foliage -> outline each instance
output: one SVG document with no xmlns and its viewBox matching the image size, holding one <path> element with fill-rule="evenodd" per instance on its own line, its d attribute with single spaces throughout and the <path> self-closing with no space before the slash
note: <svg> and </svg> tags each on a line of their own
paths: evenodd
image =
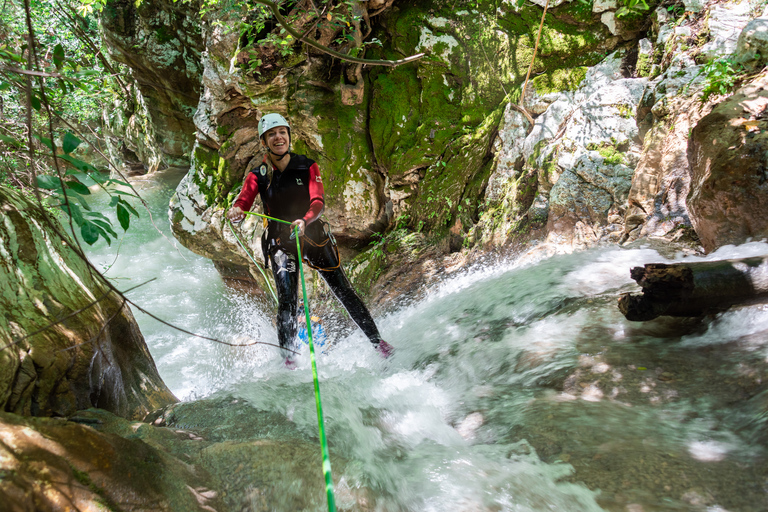
<svg viewBox="0 0 768 512">
<path fill-rule="evenodd" d="M 743 66 L 731 57 L 724 57 L 712 61 L 706 64 L 702 69 L 699 74 L 705 76 L 705 83 L 701 99 L 702 103 L 707 101 L 710 96 L 714 94 L 719 95 L 724 95 L 730 92 L 739 77 L 744 74 L 745 70 Z"/>
<path fill-rule="evenodd" d="M 115 208 L 118 220 L 123 230 L 128 230 L 130 223 L 130 215 L 139 216 L 137 211 L 123 197 L 138 197 L 134 194 L 123 190 L 117 187 L 130 187 L 127 183 L 114 179 L 104 177 L 96 168 L 72 155 L 82 141 L 67 131 L 62 138 L 62 154 L 57 154 L 59 148 L 49 139 L 42 137 L 36 137 L 52 152 L 51 157 L 68 163 L 73 167 L 66 171 L 63 176 L 37 175 L 37 185 L 40 189 L 49 190 L 57 202 L 56 206 L 69 215 L 74 224 L 78 225 L 83 240 L 90 245 L 96 242 L 101 236 L 111 245 L 111 237 L 118 238 L 108 218 L 98 212 L 93 211 L 85 197 L 91 194 L 88 185 L 94 183 L 104 189 L 111 197 L 110 207 Z"/>
<path fill-rule="evenodd" d="M 644 14 L 651 9 L 646 0 L 622 0 L 623 4 L 616 12 L 616 18 L 625 18 Z"/>
<path fill-rule="evenodd" d="M 309 32 L 319 29 L 333 34 L 331 48 L 356 58 L 362 58 L 366 48 L 371 45 L 382 45 L 378 39 L 365 40 L 372 31 L 366 15 L 366 7 L 355 0 L 322 0 L 308 9 L 292 0 L 288 0 L 279 4 L 280 13 L 287 13 L 286 20 L 294 28 L 298 27 Z M 273 13 L 262 0 L 249 0 L 249 13 L 239 27 L 240 33 L 241 47 L 245 50 L 247 58 L 247 69 L 256 74 L 261 74 L 259 68 L 264 64 L 262 55 L 273 51 L 285 60 L 294 54 L 299 39 L 283 27 L 276 27 Z M 205 0 L 202 12 L 206 12 L 225 0 Z M 367 23 L 365 34 L 362 28 Z M 261 51 L 253 51 L 257 47 Z"/>
<path fill-rule="evenodd" d="M 125 86 L 117 75 L 115 64 L 107 61 L 99 44 L 97 20 L 92 16 L 77 15 L 76 6 L 65 0 L 28 0 L 27 6 L 6 2 L 0 12 L 0 112 L 0 184 L 14 187 L 29 195 L 38 187 L 43 190 L 47 200 L 66 212 L 79 228 L 85 242 L 92 243 L 102 236 L 108 241 L 116 236 L 107 217 L 91 210 L 85 197 L 91 193 L 85 183 L 95 183 L 112 190 L 119 182 L 102 177 L 92 163 L 100 141 L 102 105 L 110 104 L 116 95 L 127 96 Z M 128 228 L 131 214 L 138 215 L 123 197 L 134 194 L 113 191 L 111 207 L 115 208 L 121 227 Z M 77 149 L 84 140 L 92 150 Z"/>
</svg>

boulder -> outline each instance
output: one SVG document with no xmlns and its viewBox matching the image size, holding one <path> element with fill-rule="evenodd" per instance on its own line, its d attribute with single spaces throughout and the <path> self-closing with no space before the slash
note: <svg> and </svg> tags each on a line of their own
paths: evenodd
<svg viewBox="0 0 768 512">
<path fill-rule="evenodd" d="M 128 422 L 103 411 L 89 411 L 74 419 L 86 425 L 55 418 L 28 418 L 8 413 L 0 413 L 0 429 L 2 436 L 0 447 L 0 508 L 10 512 L 50 512 L 68 510 L 176 511 L 207 511 L 223 510 L 218 492 L 210 488 L 215 482 L 207 472 L 175 457 L 153 444 L 178 444 L 189 439 L 188 434 L 152 428 L 145 424 Z M 124 431 L 124 437 L 97 430 L 93 427 Z M 151 435 L 155 442 L 149 443 L 143 439 Z"/>
<path fill-rule="evenodd" d="M 704 248 L 711 251 L 723 245 L 743 243 L 751 238 L 759 239 L 768 236 L 768 218 L 765 214 L 768 208 L 768 75 L 763 74 L 717 105 L 694 126 L 688 146 L 688 159 L 691 170 L 691 188 L 688 200 L 691 219 Z"/>
<path fill-rule="evenodd" d="M 535 112 L 541 112 L 530 131 L 525 130 L 527 123 L 521 114 L 508 108 L 500 127 L 496 145 L 497 165 L 489 180 L 485 198 L 490 205 L 501 204 L 508 221 L 494 224 L 494 233 L 485 239 L 499 240 L 522 225 L 520 210 L 530 223 L 546 225 L 546 235 L 549 242 L 580 248 L 602 241 L 617 241 L 633 170 L 639 154 L 637 115 L 639 102 L 648 83 L 646 78 L 628 79 L 622 76 L 622 55 L 616 52 L 595 67 L 572 69 L 573 79 L 559 81 L 567 88 L 558 92 L 543 89 L 541 83 L 535 84 L 525 103 Z M 535 176 L 533 183 L 525 177 Z"/>
<path fill-rule="evenodd" d="M 602 239 L 615 242 L 620 238 L 620 210 L 626 203 L 633 169 L 625 164 L 620 152 L 609 156 L 602 156 L 598 151 L 592 151 L 581 156 L 575 164 L 561 175 L 550 192 L 547 229 L 551 242 L 563 238 L 576 247 L 590 247 Z"/>
<path fill-rule="evenodd" d="M 738 41 L 741 33 L 750 20 L 752 7 L 748 0 L 742 0 L 713 6 L 710 10 L 708 18 L 709 40 L 701 49 L 701 53 L 709 59 L 715 59 L 724 55 L 732 54 L 737 48 Z"/>
<path fill-rule="evenodd" d="M 749 22 L 742 31 L 738 39 L 736 52 L 737 60 L 747 67 L 754 68 L 765 65 L 768 60 L 768 16 L 761 16 Z"/>
<path fill-rule="evenodd" d="M 126 418 L 141 418 L 151 410 L 177 401 L 161 379 L 129 307 L 98 273 L 81 258 L 71 239 L 60 237 L 60 224 L 55 231 L 51 219 L 33 201 L 14 190 L 0 187 L 0 335 L 0 403 L 5 411 L 34 416 L 67 416 L 79 409 L 100 407 Z"/>
</svg>

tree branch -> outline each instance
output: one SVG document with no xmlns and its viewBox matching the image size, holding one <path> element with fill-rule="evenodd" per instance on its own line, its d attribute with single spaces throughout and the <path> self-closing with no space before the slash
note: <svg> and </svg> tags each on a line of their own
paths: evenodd
<svg viewBox="0 0 768 512">
<path fill-rule="evenodd" d="M 534 64 L 538 48 L 543 27 L 549 4 L 549 0 L 546 0 L 542 15 L 541 21 L 538 30 L 537 36 L 531 61 L 522 90 L 520 101 L 520 106 L 523 112 L 527 114 L 523 105 L 526 97 L 524 97 L 526 89 Z"/>
<path fill-rule="evenodd" d="M 255 0 L 256 2 L 266 6 L 272 11 L 280 25 L 297 40 L 302 40 L 307 44 L 323 52 L 342 60 L 361 64 L 394 67 L 421 59 L 425 54 L 421 53 L 395 61 L 387 60 L 377 60 L 357 58 L 337 52 L 311 39 L 306 38 L 292 27 L 282 15 L 279 11 L 279 7 L 273 2 L 269 0 Z"/>
<path fill-rule="evenodd" d="M 27 70 L 10 66 L 4 66 L 2 70 L 24 75 L 40 77 L 65 78 L 65 76 L 57 73 L 51 73 L 43 72 L 32 70 Z"/>
</svg>

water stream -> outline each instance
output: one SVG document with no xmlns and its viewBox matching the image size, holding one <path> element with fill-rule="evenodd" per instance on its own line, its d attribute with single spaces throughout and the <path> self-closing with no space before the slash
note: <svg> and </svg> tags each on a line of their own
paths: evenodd
<svg viewBox="0 0 768 512">
<path fill-rule="evenodd" d="M 329 330 L 330 351 L 317 357 L 327 432 L 333 455 L 347 461 L 342 477 L 351 487 L 366 486 L 375 498 L 370 511 L 700 511 L 767 511 L 765 449 L 753 421 L 756 412 L 747 401 L 760 386 L 768 355 L 768 307 L 746 307 L 700 321 L 662 319 L 642 324 L 626 321 L 615 306 L 620 293 L 637 289 L 628 272 L 633 266 L 669 260 L 650 248 L 610 248 L 547 257 L 533 253 L 508 262 L 468 269 L 448 278 L 422 299 L 377 320 L 384 336 L 398 350 L 392 360 L 382 361 L 359 332 L 344 336 Z M 161 234 L 151 226 L 144 211 L 118 248 L 99 242 L 89 255 L 123 289 L 156 278 L 128 296 L 165 320 L 197 333 L 237 343 L 259 340 L 277 342 L 273 324 L 253 299 L 225 287 L 211 263 L 175 243 L 168 226 L 167 203 L 179 176 L 166 176 L 166 181 L 136 182 L 150 205 Z M 301 355 L 297 372 L 284 370 L 276 349 L 269 347 L 231 348 L 183 334 L 134 311 L 164 381 L 181 400 L 232 395 L 256 409 L 282 416 L 313 440 L 317 429 L 308 354 Z M 725 248 L 705 259 L 768 254 L 766 243 L 751 243 Z"/>
</svg>

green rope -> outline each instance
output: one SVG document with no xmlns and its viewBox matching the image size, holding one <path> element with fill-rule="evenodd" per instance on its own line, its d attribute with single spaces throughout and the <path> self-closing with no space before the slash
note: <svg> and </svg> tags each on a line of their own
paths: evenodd
<svg viewBox="0 0 768 512">
<path fill-rule="evenodd" d="M 304 310 L 307 328 L 308 342 L 310 349 L 310 357 L 312 370 L 319 431 L 323 462 L 323 471 L 325 479 L 328 508 L 329 512 L 336 512 L 330 461 L 324 425 L 323 415 L 313 340 L 312 335 L 311 323 L 303 268 L 299 234 L 298 233 L 298 227 L 295 227 L 295 234 L 304 303 Z M 290 225 L 293 223 L 254 212 L 244 211 L 245 215 L 253 215 Z"/>
<path fill-rule="evenodd" d="M 328 453 L 328 449 L 323 420 L 323 415 L 315 357 L 311 326 L 311 320 L 309 312 L 305 281 L 304 276 L 298 228 L 297 226 L 295 230 L 300 272 L 304 302 L 304 309 L 307 328 L 308 340 L 313 377 L 315 397 L 321 446 L 323 459 L 323 471 L 325 479 L 328 508 L 329 512 L 336 512 L 330 461 Z"/>
<path fill-rule="evenodd" d="M 259 270 L 262 275 L 273 298 L 276 304 L 278 304 L 277 296 L 263 268 L 252 256 L 250 251 L 246 247 L 237 234 L 231 222 L 227 218 L 227 222 L 235 238 L 241 247 L 245 252 L 254 264 Z"/>
</svg>

